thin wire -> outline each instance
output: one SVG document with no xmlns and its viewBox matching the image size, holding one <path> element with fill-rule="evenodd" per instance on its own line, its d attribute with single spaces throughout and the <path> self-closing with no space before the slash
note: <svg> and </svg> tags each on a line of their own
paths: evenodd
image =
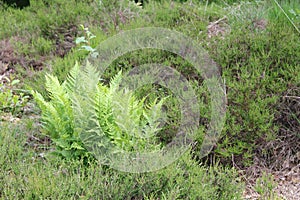
<svg viewBox="0 0 300 200">
<path fill-rule="evenodd" d="M 299 34 L 300 34 L 300 30 L 298 28 L 287 14 L 283 9 L 280 4 L 279 4 L 277 0 L 273 0 L 280 9 L 288 19 L 291 24 L 292 24 Z"/>
</svg>

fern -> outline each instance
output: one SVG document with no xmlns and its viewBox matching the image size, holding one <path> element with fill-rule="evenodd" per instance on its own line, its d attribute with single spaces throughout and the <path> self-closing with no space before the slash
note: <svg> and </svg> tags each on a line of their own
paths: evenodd
<svg viewBox="0 0 300 200">
<path fill-rule="evenodd" d="M 75 65 L 73 68 L 72 68 L 67 76 L 67 77 L 66 81 L 61 85 L 66 89 L 67 93 L 72 94 L 74 91 L 77 77 L 78 77 L 80 71 L 80 67 L 77 61 Z"/>
<path fill-rule="evenodd" d="M 42 112 L 42 124 L 45 132 L 52 140 L 56 145 L 56 150 L 54 153 L 66 158 L 81 157 L 87 156 L 87 152 L 84 147 L 79 137 L 78 133 L 75 132 L 74 125 L 74 117 L 71 98 L 70 97 L 74 89 L 75 84 L 75 78 L 79 72 L 79 68 L 77 63 L 69 74 L 67 80 L 62 84 L 60 84 L 57 78 L 51 75 L 46 75 L 46 81 L 45 85 L 51 99 L 48 103 L 38 92 L 33 91 L 32 93 L 35 100 L 37 104 L 40 108 Z"/>
<path fill-rule="evenodd" d="M 133 93 L 125 88 L 119 89 L 122 78 L 122 73 L 121 71 L 111 79 L 109 87 L 98 82 L 100 76 L 95 68 L 87 63 L 84 69 L 81 70 L 77 62 L 68 75 L 66 81 L 60 84 L 56 77 L 49 75 L 46 76 L 46 89 L 49 93 L 50 99 L 49 103 L 37 92 L 32 92 L 37 104 L 40 108 L 42 112 L 42 122 L 45 133 L 48 134 L 57 147 L 55 153 L 66 158 L 71 158 L 86 157 L 90 154 L 86 148 L 93 146 L 97 141 L 99 146 L 105 147 L 109 142 L 119 150 L 132 151 L 154 151 L 161 148 L 155 133 L 160 130 L 159 125 L 159 121 L 162 117 L 161 108 L 165 99 L 160 100 L 156 99 L 150 104 L 144 106 L 145 98 L 138 100 Z"/>
<path fill-rule="evenodd" d="M 101 127 L 108 127 L 103 132 L 108 136 L 115 145 L 120 148 L 127 151 L 154 151 L 161 148 L 155 135 L 160 129 L 157 127 L 161 124 L 157 120 L 162 117 L 161 112 L 161 106 L 163 105 L 164 99 L 159 101 L 156 99 L 152 105 L 144 105 L 146 97 L 139 100 L 134 96 L 133 92 L 128 91 L 128 88 L 118 89 L 122 79 L 122 72 L 120 71 L 116 76 L 112 78 L 108 88 L 99 83 L 98 88 L 97 97 L 98 101 L 95 105 L 98 115 L 99 124 L 102 124 Z M 150 113 L 152 109 L 152 114 L 156 113 L 156 115 L 152 115 L 148 114 L 145 118 L 146 113 Z M 154 116 L 158 117 L 155 119 L 149 119 Z"/>
</svg>

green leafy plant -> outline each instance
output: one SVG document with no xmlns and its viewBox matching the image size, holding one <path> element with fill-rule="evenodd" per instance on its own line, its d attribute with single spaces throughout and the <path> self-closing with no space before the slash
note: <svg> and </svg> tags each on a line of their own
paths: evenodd
<svg viewBox="0 0 300 200">
<path fill-rule="evenodd" d="M 28 101 L 29 96 L 25 93 L 26 91 L 21 90 L 17 90 L 15 87 L 21 82 L 17 79 L 15 79 L 4 77 L 6 83 L 0 83 L 0 113 L 3 112 L 8 112 L 13 114 L 11 115 L 15 115 L 21 112 L 26 105 Z"/>
<path fill-rule="evenodd" d="M 104 136 L 108 137 L 112 143 L 121 149 L 129 151 L 144 150 L 156 150 L 160 148 L 158 141 L 155 137 L 155 132 L 160 130 L 158 121 L 162 116 L 161 108 L 165 99 L 160 100 L 156 99 L 151 103 L 144 105 L 145 98 L 138 100 L 131 92 L 126 89 L 122 90 L 118 90 L 118 85 L 122 79 L 122 74 L 120 71 L 110 82 L 109 87 L 101 83 L 98 84 L 96 94 L 89 96 L 93 103 L 92 107 L 95 112 Z M 42 118 L 44 130 L 50 137 L 57 147 L 55 153 L 66 158 L 80 158 L 88 156 L 89 154 L 80 137 L 80 133 L 75 129 L 75 119 L 74 115 L 77 111 L 75 106 L 73 106 L 72 100 L 76 83 L 76 77 L 83 77 L 87 82 L 79 85 L 89 86 L 89 80 L 96 80 L 91 76 L 95 76 L 95 68 L 88 63 L 83 71 L 77 63 L 74 68 L 71 70 L 67 79 L 64 83 L 60 84 L 56 76 L 46 75 L 46 88 L 49 93 L 50 101 L 46 101 L 40 93 L 33 91 L 32 93 L 36 101 L 42 112 Z M 81 109 L 85 109 L 84 104 Z M 81 116 L 87 118 L 90 116 Z"/>
<path fill-rule="evenodd" d="M 43 37 L 38 37 L 36 40 L 32 41 L 32 45 L 34 46 L 38 53 L 40 53 L 42 55 L 46 55 L 50 53 L 54 48 L 53 47 L 53 42 L 50 40 L 46 39 Z"/>
<path fill-rule="evenodd" d="M 15 125 L 10 123 L 0 124 L 0 177 L 1 199 L 65 199 L 65 197 L 87 199 L 106 199 L 110 200 L 119 199 L 205 199 L 214 199 L 225 200 L 232 199 L 237 200 L 242 199 L 243 187 L 241 179 L 237 177 L 237 171 L 233 169 L 223 167 L 219 165 L 209 168 L 201 165 L 193 159 L 189 152 L 185 154 L 178 160 L 166 168 L 150 173 L 123 173 L 116 170 L 100 167 L 97 163 L 91 162 L 87 168 L 82 160 L 62 160 L 58 157 L 47 157 L 47 161 L 38 158 L 35 150 L 27 147 L 25 152 L 23 144 L 29 139 L 25 133 L 33 131 L 22 124 Z"/>
<path fill-rule="evenodd" d="M 43 127 L 46 134 L 49 135 L 52 140 L 56 145 L 56 153 L 64 157 L 68 158 L 82 156 L 86 156 L 86 151 L 83 146 L 77 133 L 74 132 L 74 121 L 71 100 L 66 89 L 65 84 L 61 85 L 56 77 L 47 74 L 46 79 L 46 88 L 49 93 L 51 101 L 47 102 L 41 94 L 37 92 L 33 91 L 32 93 L 35 100 L 42 112 Z"/>
<path fill-rule="evenodd" d="M 98 51 L 97 53 L 96 49 L 91 47 L 91 40 L 96 37 L 89 29 L 90 28 L 83 26 L 85 25 L 80 25 L 81 28 L 84 32 L 84 36 L 78 37 L 76 39 L 75 43 L 78 44 L 82 44 L 82 43 L 85 45 L 81 45 L 81 46 L 80 50 L 84 50 L 89 52 L 93 58 L 98 56 Z"/>
<path fill-rule="evenodd" d="M 96 96 L 96 101 L 95 105 L 99 122 L 104 132 L 113 142 L 117 146 L 128 151 L 137 150 L 137 151 L 144 150 L 156 150 L 160 148 L 155 139 L 155 133 L 161 130 L 159 121 L 162 117 L 161 109 L 165 99 L 159 100 L 157 98 L 153 101 L 147 104 L 145 103 L 146 97 L 138 100 L 134 94 L 126 89 L 122 90 L 118 90 L 118 86 L 121 81 L 122 76 L 121 71 L 111 80 L 109 88 L 103 84 L 99 84 Z"/>
<path fill-rule="evenodd" d="M 276 187 L 276 183 L 273 176 L 265 173 L 263 173 L 261 177 L 256 180 L 256 183 L 254 187 L 255 191 L 261 195 L 261 199 L 271 200 L 272 199 L 276 199 L 276 195 L 273 192 L 274 188 Z"/>
</svg>

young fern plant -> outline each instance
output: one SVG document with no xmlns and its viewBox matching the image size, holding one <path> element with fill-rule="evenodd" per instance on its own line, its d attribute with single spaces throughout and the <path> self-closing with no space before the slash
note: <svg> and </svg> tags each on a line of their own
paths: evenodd
<svg viewBox="0 0 300 200">
<path fill-rule="evenodd" d="M 101 134 L 119 149 L 132 152 L 137 151 L 152 151 L 159 150 L 161 146 L 158 139 L 155 134 L 160 130 L 161 121 L 163 114 L 161 109 L 165 99 L 156 100 L 144 106 L 145 98 L 140 100 L 135 97 L 134 93 L 126 89 L 119 90 L 119 85 L 122 79 L 122 72 L 120 71 L 116 76 L 112 78 L 109 86 L 98 83 L 95 94 L 87 94 L 93 106 L 87 106 L 95 113 L 97 124 L 101 130 Z M 40 93 L 33 91 L 32 93 L 34 98 L 42 113 L 42 123 L 44 132 L 49 136 L 56 146 L 55 153 L 64 158 L 84 158 L 92 155 L 87 149 L 81 139 L 80 134 L 86 134 L 84 132 L 80 133 L 75 126 L 75 121 L 81 118 L 88 118 L 91 116 L 84 116 L 85 112 L 81 117 L 75 119 L 76 112 L 80 112 L 85 109 L 84 105 L 80 106 L 81 111 L 75 105 L 73 97 L 76 87 L 76 77 L 82 77 L 87 81 L 81 81 L 79 85 L 82 88 L 91 87 L 89 80 L 95 80 L 96 69 L 88 63 L 82 71 L 77 63 L 71 70 L 65 82 L 60 84 L 56 76 L 46 75 L 46 88 L 49 93 L 50 101 L 46 101 Z"/>
<path fill-rule="evenodd" d="M 46 75 L 46 81 L 45 85 L 46 89 L 49 93 L 50 101 L 46 101 L 42 95 L 36 91 L 32 91 L 33 96 L 42 113 L 42 126 L 44 131 L 51 139 L 56 145 L 56 149 L 54 153 L 65 158 L 75 158 L 84 157 L 88 156 L 88 153 L 84 147 L 83 143 L 81 141 L 78 133 L 76 133 L 74 126 L 74 116 L 72 106 L 72 102 L 70 96 L 74 87 L 74 81 L 72 78 L 79 72 L 79 67 L 77 63 L 76 63 L 75 67 L 71 70 L 67 79 L 63 84 L 60 84 L 57 77 L 50 75 Z"/>
<path fill-rule="evenodd" d="M 96 95 L 95 108 L 100 126 L 105 135 L 110 138 L 113 144 L 119 148 L 126 151 L 135 151 L 142 152 L 159 150 L 161 146 L 155 134 L 156 133 L 161 130 L 160 125 L 163 118 L 162 107 L 166 98 L 160 100 L 156 99 L 152 103 L 145 104 L 146 97 L 141 99 L 137 99 L 133 92 L 125 88 L 119 91 L 119 86 L 122 79 L 122 72 L 120 71 L 111 81 L 108 87 L 100 83 L 98 86 Z"/>
</svg>

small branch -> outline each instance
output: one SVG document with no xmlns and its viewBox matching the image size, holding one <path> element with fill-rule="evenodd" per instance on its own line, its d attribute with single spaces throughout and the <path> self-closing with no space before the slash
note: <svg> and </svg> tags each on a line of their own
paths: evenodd
<svg viewBox="0 0 300 200">
<path fill-rule="evenodd" d="M 210 25 L 207 26 L 207 28 L 210 28 L 224 20 L 227 19 L 227 16 L 225 16 L 221 18 L 214 22 L 211 22 Z"/>
<path fill-rule="evenodd" d="M 299 99 L 300 101 L 300 97 L 296 96 L 286 96 L 288 95 L 284 96 L 284 98 L 292 98 Z"/>
</svg>

